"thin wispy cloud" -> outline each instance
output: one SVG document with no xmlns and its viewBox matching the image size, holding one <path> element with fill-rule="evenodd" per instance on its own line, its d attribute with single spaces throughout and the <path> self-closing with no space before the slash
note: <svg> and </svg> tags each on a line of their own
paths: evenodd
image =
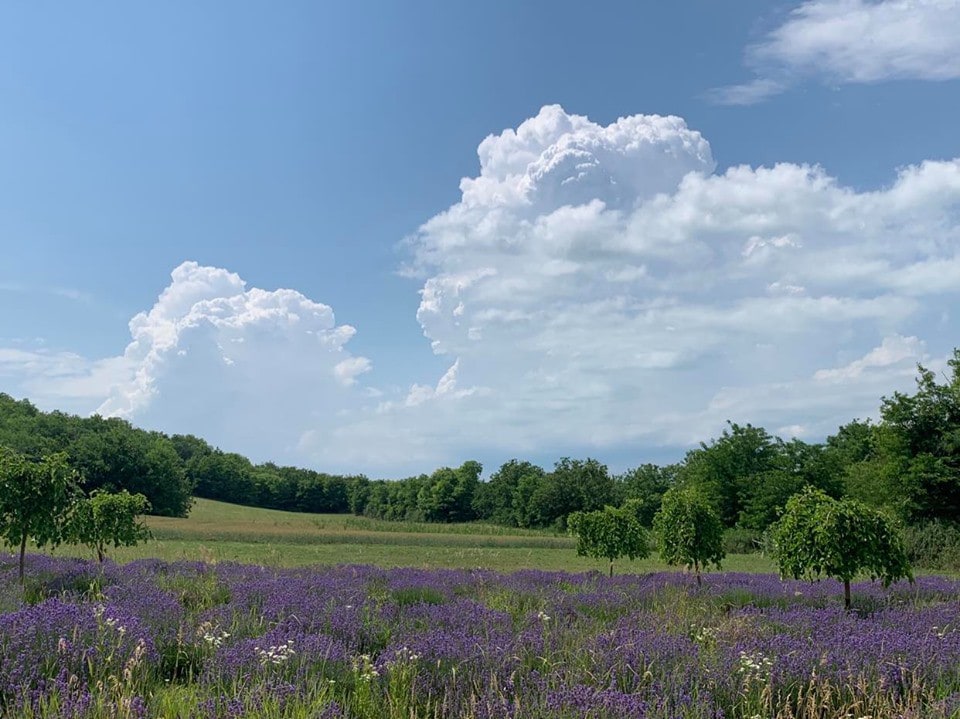
<svg viewBox="0 0 960 719">
<path fill-rule="evenodd" d="M 720 104 L 747 105 L 760 102 L 784 91 L 793 84 L 811 78 L 831 84 L 868 84 L 894 80 L 944 81 L 960 78 L 960 3 L 956 0 L 885 0 L 879 3 L 860 0 L 809 0 L 793 10 L 784 22 L 746 50 L 745 62 L 756 76 L 746 82 L 713 89 L 707 94 L 710 99 Z"/>
<path fill-rule="evenodd" d="M 68 287 L 50 286 L 32 286 L 14 282 L 10 282 L 0 281 L 0 292 L 6 292 L 20 294 L 40 294 L 51 295 L 61 297 L 79 302 L 90 303 L 94 301 L 94 297 L 90 293 Z"/>
</svg>

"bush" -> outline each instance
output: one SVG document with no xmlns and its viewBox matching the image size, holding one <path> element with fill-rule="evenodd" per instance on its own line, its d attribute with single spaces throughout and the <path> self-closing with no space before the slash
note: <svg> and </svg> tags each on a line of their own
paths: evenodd
<svg viewBox="0 0 960 719">
<path fill-rule="evenodd" d="M 908 558 L 917 566 L 932 570 L 960 572 L 960 525 L 949 523 L 938 519 L 921 525 L 908 526 L 903 533 L 904 543 Z"/>
<path fill-rule="evenodd" d="M 761 552 L 763 548 L 763 534 L 754 530 L 736 527 L 725 530 L 723 536 L 723 549 L 726 554 L 748 554 Z"/>
</svg>

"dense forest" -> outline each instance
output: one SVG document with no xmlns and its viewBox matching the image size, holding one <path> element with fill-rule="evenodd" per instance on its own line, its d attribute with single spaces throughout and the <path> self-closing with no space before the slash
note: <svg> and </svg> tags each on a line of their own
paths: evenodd
<svg viewBox="0 0 960 719">
<path fill-rule="evenodd" d="M 482 520 L 520 527 L 563 527 L 569 513 L 629 503 L 648 526 L 665 491 L 673 485 L 696 486 L 712 501 L 726 527 L 753 542 L 774 521 L 789 498 L 809 484 L 835 497 L 849 496 L 886 511 L 909 527 L 935 527 L 938 533 L 956 533 L 960 515 L 960 350 L 956 350 L 943 380 L 921 365 L 914 394 L 897 393 L 881 400 L 879 421 L 852 420 L 821 444 L 779 439 L 760 427 L 730 423 L 720 436 L 689 451 L 681 462 L 664 466 L 644 464 L 616 476 L 599 460 L 561 458 L 550 470 L 516 458 L 504 464 L 485 481 L 481 481 L 482 466 L 474 461 L 395 481 L 336 475 L 270 463 L 254 464 L 240 454 L 224 452 L 193 435 L 171 435 L 141 430 L 120 419 L 41 412 L 29 403 L 0 393 L 0 444 L 34 459 L 62 450 L 82 476 L 85 489 L 128 490 L 146 495 L 156 514 L 182 516 L 189 511 L 192 496 L 293 511 L 361 514 L 384 519 L 448 522 Z"/>
</svg>

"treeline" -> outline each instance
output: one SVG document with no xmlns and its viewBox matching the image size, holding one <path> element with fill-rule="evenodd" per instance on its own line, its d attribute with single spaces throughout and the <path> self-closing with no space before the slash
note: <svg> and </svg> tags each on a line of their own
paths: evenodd
<svg viewBox="0 0 960 719">
<path fill-rule="evenodd" d="M 882 399 L 879 422 L 853 420 L 821 444 L 779 439 L 760 427 L 731 423 L 721 436 L 688 452 L 681 462 L 664 466 L 645 464 L 615 476 L 598 459 L 561 459 L 549 470 L 523 460 L 511 460 L 481 482 L 482 465 L 474 461 L 397 481 L 371 480 L 364 476 L 340 476 L 269 463 L 256 465 L 241 455 L 222 452 L 195 436 L 142 431 L 121 420 L 41 412 L 29 403 L 0 394 L 0 445 L 37 457 L 62 450 L 86 481 L 86 488 L 125 489 L 146 495 L 157 514 L 182 515 L 189 510 L 191 495 L 235 503 L 295 511 L 359 514 L 383 519 L 447 522 L 481 520 L 519 527 L 554 527 L 562 530 L 570 513 L 623 505 L 628 500 L 642 523 L 649 527 L 666 491 L 675 486 L 695 488 L 710 500 L 725 527 L 752 542 L 778 518 L 788 499 L 810 485 L 835 498 L 850 497 L 890 513 L 910 527 L 936 527 L 936 546 L 944 546 L 943 537 L 960 537 L 960 350 L 956 350 L 943 383 L 929 370 L 920 366 L 915 392 Z"/>
<path fill-rule="evenodd" d="M 936 527 L 929 533 L 941 547 L 950 536 L 960 546 L 960 349 L 956 349 L 943 383 L 930 370 L 920 366 L 914 394 L 898 393 L 881 400 L 879 422 L 853 420 L 822 443 L 809 443 L 796 439 L 785 441 L 756 426 L 730 423 L 720 436 L 688 452 L 681 462 L 664 466 L 645 464 L 619 475 L 611 475 L 605 465 L 594 459 L 578 460 L 563 458 L 549 471 L 525 461 L 512 460 L 501 466 L 486 482 L 479 482 L 480 466 L 474 462 L 399 481 L 358 483 L 350 510 L 381 518 L 442 521 L 483 520 L 520 527 L 565 527 L 566 518 L 573 512 L 623 506 L 628 500 L 643 524 L 649 527 L 666 491 L 672 487 L 691 487 L 709 499 L 725 527 L 755 541 L 780 515 L 788 500 L 810 486 L 834 498 L 848 497 L 885 511 L 909 527 Z"/>
<path fill-rule="evenodd" d="M 43 413 L 26 400 L 17 401 L 0 392 L 0 445 L 34 460 L 62 452 L 80 476 L 84 492 L 125 490 L 145 495 L 155 515 L 186 516 L 194 496 L 241 504 L 294 511 L 325 513 L 345 513 L 351 511 L 348 489 L 359 482 L 366 483 L 366 478 L 331 475 L 294 467 L 283 467 L 270 463 L 256 465 L 242 455 L 224 452 L 191 435 L 172 435 L 142 430 L 119 418 L 79 417 L 59 412 Z"/>
</svg>

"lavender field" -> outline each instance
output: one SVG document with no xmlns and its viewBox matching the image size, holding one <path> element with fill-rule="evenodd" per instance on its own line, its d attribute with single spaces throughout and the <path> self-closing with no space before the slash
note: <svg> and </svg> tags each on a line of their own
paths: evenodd
<svg viewBox="0 0 960 719">
<path fill-rule="evenodd" d="M 505 574 L 488 571 L 388 569 L 360 566 L 290 569 L 143 560 L 122 566 L 32 555 L 25 588 L 17 584 L 15 562 L 7 556 L 0 559 L 0 711 L 6 717 L 373 717 L 391 719 L 426 717 L 651 717 L 666 718 L 873 717 L 960 717 L 960 582 L 929 576 L 885 590 L 870 583 L 855 586 L 855 612 L 844 612 L 837 584 L 782 582 L 775 576 L 726 573 L 708 576 L 703 588 L 681 573 L 617 576 L 529 571 Z"/>
</svg>

